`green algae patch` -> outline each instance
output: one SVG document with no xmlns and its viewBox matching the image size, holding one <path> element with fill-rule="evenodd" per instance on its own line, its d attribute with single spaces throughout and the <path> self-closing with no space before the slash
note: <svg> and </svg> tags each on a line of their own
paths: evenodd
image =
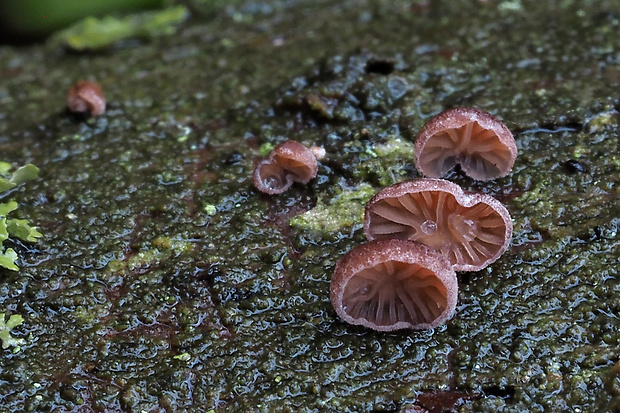
<svg viewBox="0 0 620 413">
<path fill-rule="evenodd" d="M 180 361 L 189 362 L 191 358 L 191 354 L 187 353 L 184 353 L 173 356 L 173 359 L 180 360 Z"/>
<path fill-rule="evenodd" d="M 363 183 L 353 190 L 345 190 L 333 198 L 328 200 L 321 197 L 315 207 L 305 213 L 291 219 L 289 223 L 292 227 L 301 231 L 317 236 L 329 239 L 337 238 L 338 234 L 361 226 L 363 219 L 365 206 L 369 199 L 373 196 L 376 191 L 371 185 Z"/>
<path fill-rule="evenodd" d="M 146 39 L 158 36 L 174 34 L 179 24 L 186 20 L 189 15 L 189 10 L 183 6 L 177 6 L 160 11 L 150 11 L 122 17 L 105 17 L 101 18 L 89 17 L 58 33 L 52 39 L 53 44 L 61 45 L 78 51 L 104 49 L 111 46 L 120 41 L 135 38 Z"/>
<path fill-rule="evenodd" d="M 410 142 L 397 135 L 388 138 L 382 142 L 370 143 L 357 140 L 345 144 L 348 149 L 359 153 L 360 159 L 354 171 L 355 176 L 367 181 L 373 182 L 383 187 L 402 181 L 410 176 L 413 163 L 414 151 L 414 145 Z M 366 135 L 370 133 L 367 129 L 363 129 L 360 135 Z"/>
<path fill-rule="evenodd" d="M 155 238 L 152 243 L 153 248 L 146 249 L 138 251 L 124 260 L 111 260 L 108 264 L 108 270 L 114 273 L 122 273 L 128 271 L 140 271 L 154 267 L 171 260 L 178 259 L 180 255 L 189 253 L 193 251 L 195 247 L 191 242 L 175 239 L 171 237 L 162 235 Z"/>
<path fill-rule="evenodd" d="M 259 147 L 259 152 L 262 157 L 266 157 L 272 152 L 275 147 L 275 145 L 269 142 L 266 142 Z"/>
<path fill-rule="evenodd" d="M 378 158 L 383 159 L 387 162 L 394 162 L 398 160 L 409 160 L 413 159 L 414 153 L 414 145 L 410 142 L 397 137 L 388 140 L 384 143 L 378 143 L 373 148 Z"/>
<path fill-rule="evenodd" d="M 203 211 L 209 216 L 215 216 L 217 213 L 217 208 L 215 205 L 211 204 L 205 204 L 203 208 Z"/>
</svg>

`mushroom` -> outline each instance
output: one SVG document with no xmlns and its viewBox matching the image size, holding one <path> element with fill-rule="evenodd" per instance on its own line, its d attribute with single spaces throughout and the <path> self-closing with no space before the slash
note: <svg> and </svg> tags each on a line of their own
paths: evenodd
<svg viewBox="0 0 620 413">
<path fill-rule="evenodd" d="M 70 111 L 80 113 L 87 112 L 94 116 L 98 116 L 104 113 L 106 106 L 106 101 L 102 89 L 97 83 L 89 81 L 79 81 L 68 90 L 67 95 L 67 105 Z"/>
<path fill-rule="evenodd" d="M 484 268 L 498 259 L 508 247 L 512 234 L 512 222 L 508 211 L 499 201 L 489 195 L 464 192 L 459 186 L 446 180 L 425 178 L 401 183 L 385 188 L 374 196 L 367 205 L 365 211 L 364 230 L 368 240 L 391 238 L 407 239 L 420 242 L 442 253 L 454 267 L 455 271 L 476 271 Z"/>
<path fill-rule="evenodd" d="M 316 176 L 318 168 L 317 159 L 314 154 L 314 150 L 309 149 L 299 142 L 287 140 L 274 148 L 269 157 L 260 162 L 256 167 L 253 174 L 253 181 L 256 188 L 262 192 L 269 194 L 277 194 L 282 193 L 288 189 L 295 182 L 306 184 Z"/>
<path fill-rule="evenodd" d="M 345 321 L 351 324 L 364 326 L 379 331 L 391 331 L 401 329 L 425 329 L 434 327 L 446 321 L 453 315 L 457 301 L 458 285 L 456 275 L 448 261 L 437 252 L 419 243 L 398 239 L 375 240 L 355 247 L 338 262 L 332 277 L 330 288 L 330 300 L 337 314 Z"/>
<path fill-rule="evenodd" d="M 499 120 L 487 112 L 474 108 L 467 108 L 459 107 L 442 112 L 428 121 L 418 135 L 415 145 L 415 165 L 426 176 L 436 178 L 442 177 L 456 165 L 460 165 L 465 174 L 477 180 L 489 180 L 507 175 L 512 169 L 517 153 L 516 143 L 510 130 Z"/>
</svg>

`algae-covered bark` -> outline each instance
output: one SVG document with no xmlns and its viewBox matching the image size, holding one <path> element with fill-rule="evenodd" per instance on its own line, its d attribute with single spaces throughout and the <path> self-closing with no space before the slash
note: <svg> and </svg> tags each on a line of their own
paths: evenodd
<svg viewBox="0 0 620 413">
<path fill-rule="evenodd" d="M 195 15 L 173 36 L 139 44 L 130 42 L 97 54 L 65 53 L 51 45 L 0 49 L 0 160 L 39 166 L 40 178 L 14 193 L 22 214 L 46 235 L 34 246 L 17 243 L 21 272 L 1 271 L 0 312 L 22 315 L 24 321 L 10 333 L 23 341 L 18 352 L 4 351 L 0 363 L 0 399 L 5 410 L 196 411 L 398 411 L 415 406 L 432 411 L 616 411 L 620 410 L 620 294 L 619 107 L 620 66 L 619 5 L 613 1 L 503 2 L 302 1 L 241 3 L 201 15 L 200 1 L 190 6 Z M 458 312 L 446 325 L 430 331 L 381 334 L 340 322 L 328 301 L 329 280 L 336 260 L 362 240 L 361 222 L 354 222 L 370 189 L 420 176 L 412 165 L 411 141 L 426 119 L 444 108 L 463 105 L 480 107 L 502 118 L 515 135 L 520 153 L 511 176 L 490 182 L 476 183 L 455 170 L 448 178 L 470 190 L 481 190 L 501 199 L 514 216 L 515 234 L 510 250 L 487 270 L 461 274 Z M 272 198 L 252 189 L 250 176 L 261 146 L 289 138 L 326 148 L 317 180 Z M 110 103 L 105 116 L 85 120 L 64 110 L 64 91 L 81 77 L 99 81 Z"/>
</svg>

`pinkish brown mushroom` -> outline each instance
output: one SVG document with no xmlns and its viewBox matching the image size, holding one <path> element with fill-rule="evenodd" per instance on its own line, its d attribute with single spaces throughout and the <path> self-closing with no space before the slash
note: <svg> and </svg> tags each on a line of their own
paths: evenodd
<svg viewBox="0 0 620 413">
<path fill-rule="evenodd" d="M 331 280 L 330 293 L 331 302 L 338 315 L 347 323 L 364 326 L 379 331 L 391 331 L 401 329 L 425 329 L 434 327 L 443 323 L 453 315 L 457 301 L 458 285 L 456 275 L 448 261 L 437 252 L 421 244 L 406 240 L 388 239 L 372 241 L 355 247 L 338 262 Z"/>
<path fill-rule="evenodd" d="M 97 83 L 89 81 L 79 81 L 68 90 L 67 95 L 67 105 L 70 111 L 80 113 L 87 112 L 94 116 L 98 116 L 104 113 L 106 106 L 106 101 L 102 89 Z"/>
<path fill-rule="evenodd" d="M 419 179 L 401 183 L 385 188 L 374 196 L 366 206 L 364 225 L 365 234 L 369 240 L 392 238 L 406 239 L 420 242 L 438 251 L 446 257 L 456 271 L 476 271 L 484 268 L 499 258 L 508 247 L 512 234 L 512 222 L 508 211 L 499 201 L 489 195 L 464 192 L 458 185 L 442 179 Z"/>
<path fill-rule="evenodd" d="M 270 194 L 277 194 L 285 192 L 294 182 L 305 184 L 316 176 L 318 168 L 317 160 L 312 150 L 306 147 L 302 144 L 296 141 L 288 140 L 276 146 L 269 156 L 258 164 L 255 169 L 253 175 L 253 181 L 256 188 L 262 192 Z"/>
<path fill-rule="evenodd" d="M 426 176 L 436 178 L 442 177 L 455 166 L 459 163 L 464 173 L 477 180 L 488 180 L 506 176 L 512 169 L 517 153 L 516 143 L 510 130 L 500 121 L 489 113 L 478 109 L 461 107 L 448 110 L 439 114 L 428 121 L 418 135 L 415 145 L 415 162 L 417 169 Z"/>
</svg>

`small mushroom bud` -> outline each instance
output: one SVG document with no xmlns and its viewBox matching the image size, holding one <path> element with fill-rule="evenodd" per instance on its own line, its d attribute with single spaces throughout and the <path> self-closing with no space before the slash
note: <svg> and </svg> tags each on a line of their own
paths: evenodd
<svg viewBox="0 0 620 413">
<path fill-rule="evenodd" d="M 415 145 L 415 156 L 414 160 L 417 168 L 426 176 L 434 178 L 439 178 L 443 176 L 459 163 L 464 173 L 477 180 L 489 180 L 505 176 L 511 171 L 517 154 L 517 147 L 512 134 L 502 122 L 487 112 L 473 108 L 455 108 L 442 112 L 428 121 L 418 135 Z"/>
<path fill-rule="evenodd" d="M 67 105 L 70 111 L 78 113 L 88 112 L 93 116 L 98 116 L 103 114 L 106 107 L 106 101 L 102 89 L 97 83 L 89 81 L 79 81 L 68 90 L 67 95 Z"/>
<path fill-rule="evenodd" d="M 457 277 L 449 262 L 437 252 L 419 243 L 397 239 L 373 241 L 357 246 L 347 254 L 337 263 L 330 285 L 330 300 L 337 314 L 345 321 L 351 324 L 360 325 L 379 331 L 391 331 L 401 329 L 425 329 L 434 327 L 446 321 L 453 315 L 457 301 L 458 289 Z"/>
<path fill-rule="evenodd" d="M 317 160 L 321 160 L 325 158 L 326 154 L 326 150 L 322 147 L 316 146 L 314 146 L 310 148 L 310 149 Z"/>
<path fill-rule="evenodd" d="M 498 200 L 486 194 L 466 193 L 457 185 L 449 181 L 438 179 L 420 179 L 401 183 L 385 188 L 374 196 L 368 203 L 365 212 L 364 229 L 368 240 L 391 238 L 406 239 L 422 243 L 442 253 L 450 262 L 456 271 L 476 271 L 484 268 L 499 258 L 508 247 L 512 234 L 512 222 L 508 211 Z"/>
<path fill-rule="evenodd" d="M 288 140 L 276 146 L 269 156 L 258 164 L 255 169 L 253 175 L 253 182 L 256 188 L 262 192 L 269 194 L 279 194 L 284 192 L 295 182 L 306 184 L 312 179 L 316 177 L 318 167 L 317 160 L 313 151 L 297 141 Z"/>
</svg>

